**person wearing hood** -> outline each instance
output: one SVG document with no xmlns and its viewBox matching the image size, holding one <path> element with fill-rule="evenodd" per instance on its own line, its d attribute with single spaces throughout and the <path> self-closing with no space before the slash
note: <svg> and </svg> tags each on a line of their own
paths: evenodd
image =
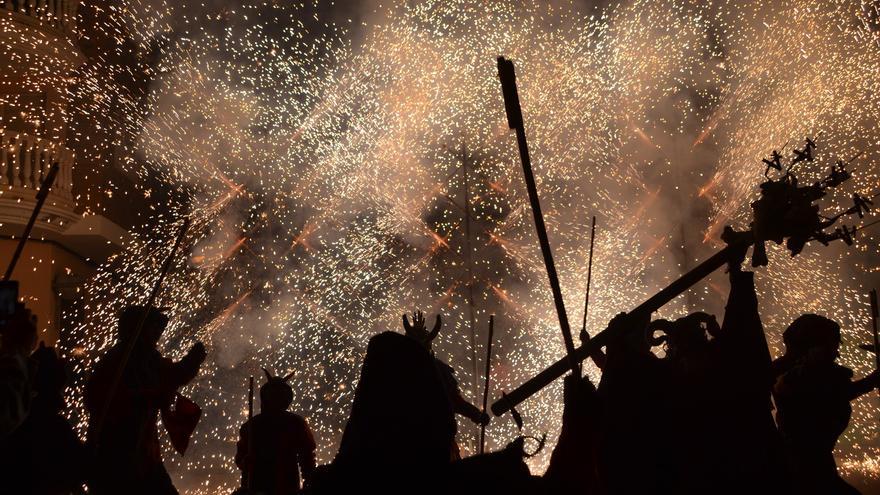
<svg viewBox="0 0 880 495">
<path fill-rule="evenodd" d="M 94 450 L 96 463 L 89 482 L 90 494 L 126 494 L 177 495 L 176 490 L 163 464 L 157 424 L 160 411 L 175 447 L 181 452 L 170 425 L 171 407 L 177 397 L 178 408 L 182 398 L 176 391 L 195 378 L 206 355 L 205 346 L 198 341 L 181 360 L 176 362 L 161 354 L 156 347 L 169 320 L 160 309 L 142 306 L 128 306 L 120 315 L 117 342 L 98 362 L 86 386 L 85 403 L 89 413 L 88 444 Z"/>
<path fill-rule="evenodd" d="M 855 494 L 860 493 L 843 480 L 838 473 L 833 451 L 839 437 L 848 427 L 852 414 L 851 401 L 877 388 L 880 383 L 880 372 L 875 372 L 859 380 L 853 380 L 854 373 L 851 369 L 837 363 L 841 338 L 840 324 L 821 315 L 806 314 L 797 318 L 782 335 L 786 348 L 785 355 L 775 361 L 775 370 L 778 376 L 774 389 L 777 411 L 777 423 L 784 440 L 792 470 L 798 485 L 798 494 Z"/>
</svg>

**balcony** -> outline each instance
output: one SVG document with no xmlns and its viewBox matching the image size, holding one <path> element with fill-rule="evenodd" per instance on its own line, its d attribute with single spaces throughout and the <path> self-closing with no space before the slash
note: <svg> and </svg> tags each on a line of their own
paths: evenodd
<svg viewBox="0 0 880 495">
<path fill-rule="evenodd" d="M 38 223 L 43 229 L 59 233 L 79 217 L 75 214 L 72 188 L 74 155 L 72 151 L 54 141 L 26 134 L 0 129 L 0 225 L 11 224 L 22 225 L 26 222 L 35 203 L 35 195 L 53 163 L 59 163 L 59 171 Z"/>
<path fill-rule="evenodd" d="M 19 21 L 36 21 L 41 25 L 50 27 L 68 34 L 72 33 L 76 26 L 76 19 L 79 0 L 2 0 L 4 10 L 14 13 Z"/>
<path fill-rule="evenodd" d="M 78 0 L 0 0 L 0 85 L 0 91 L 7 93 L 14 92 L 41 82 L 60 89 L 73 70 L 84 62 L 75 34 Z"/>
</svg>

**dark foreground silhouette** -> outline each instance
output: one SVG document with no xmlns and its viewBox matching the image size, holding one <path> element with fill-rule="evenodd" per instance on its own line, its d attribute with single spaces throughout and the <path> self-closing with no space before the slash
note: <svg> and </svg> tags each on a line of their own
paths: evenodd
<svg viewBox="0 0 880 495">
<path fill-rule="evenodd" d="M 235 459 L 236 464 L 242 471 L 242 493 L 261 493 L 267 495 L 292 495 L 300 493 L 300 478 L 309 483 L 316 465 L 316 444 L 311 431 L 303 417 L 288 411 L 293 399 L 293 390 L 287 383 L 288 377 L 277 377 L 264 370 L 268 381 L 260 388 L 261 413 L 246 422 L 241 428 Z"/>
<path fill-rule="evenodd" d="M 650 320 L 647 314 L 620 314 L 608 324 L 616 337 L 605 346 L 600 383 L 573 374 L 565 379 L 562 430 L 543 476 L 531 475 L 525 461 L 524 437 L 514 438 L 500 451 L 461 459 L 455 441 L 458 415 L 483 425 L 490 419 L 461 396 L 453 369 L 435 356 L 430 344 L 443 326 L 439 316 L 430 332 L 420 312 L 404 319 L 404 333 L 384 332 L 370 338 L 350 413 L 336 456 L 330 464 L 316 467 L 316 443 L 304 417 L 288 411 L 295 393 L 285 378 L 267 374 L 260 392 L 261 412 L 241 426 L 235 461 L 242 473 L 241 494 L 290 495 L 299 493 L 556 494 L 858 494 L 839 476 L 832 452 L 840 435 L 847 429 L 852 412 L 851 401 L 880 386 L 879 373 L 854 381 L 852 370 L 837 364 L 841 326 L 825 317 L 809 314 L 797 318 L 784 333 L 785 353 L 773 362 L 764 334 L 752 273 L 740 270 L 745 250 L 732 254 L 729 263 L 730 292 L 722 324 L 714 316 L 697 312 L 675 320 Z M 160 310 L 134 306 L 121 312 L 117 342 L 98 362 L 86 386 L 86 405 L 90 414 L 87 445 L 81 444 L 64 416 L 65 365 L 50 348 L 41 347 L 34 353 L 35 324 L 24 306 L 1 327 L 0 372 L 0 462 L 7 470 L 0 493 L 80 494 L 84 483 L 93 494 L 177 494 L 162 461 L 158 428 L 160 416 L 176 451 L 183 453 L 201 410 L 176 392 L 197 375 L 206 351 L 198 342 L 178 363 L 162 356 L 155 347 L 168 321 Z"/>
<path fill-rule="evenodd" d="M 157 309 L 136 306 L 125 309 L 120 316 L 117 344 L 108 351 L 95 368 L 86 390 L 86 406 L 90 416 L 88 440 L 95 457 L 95 464 L 89 476 L 90 493 L 101 495 L 122 493 L 160 495 L 177 493 L 162 462 L 157 422 L 160 413 L 172 439 L 178 434 L 169 426 L 175 424 L 171 410 L 178 389 L 194 378 L 206 356 L 204 345 L 197 343 L 181 361 L 175 362 L 161 355 L 156 346 L 169 320 Z M 130 356 L 125 353 L 127 344 L 132 346 Z"/>
<path fill-rule="evenodd" d="M 810 494 L 831 493 L 850 494 L 859 493 L 838 475 L 833 454 L 833 449 L 840 435 L 846 430 L 852 414 L 851 401 L 875 389 L 880 383 L 880 375 L 876 372 L 861 380 L 853 381 L 853 371 L 834 362 L 839 354 L 840 338 L 840 326 L 829 318 L 807 313 L 795 320 L 783 334 L 786 354 L 775 362 L 776 379 L 774 394 L 778 408 L 777 419 L 779 429 L 785 441 L 786 450 L 798 493 Z"/>
</svg>

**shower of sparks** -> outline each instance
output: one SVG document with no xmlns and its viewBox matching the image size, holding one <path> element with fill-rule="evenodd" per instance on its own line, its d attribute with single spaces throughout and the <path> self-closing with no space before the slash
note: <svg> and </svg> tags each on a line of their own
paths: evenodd
<svg viewBox="0 0 880 495">
<path fill-rule="evenodd" d="M 71 145 L 80 153 L 79 176 L 97 176 L 110 160 L 137 181 L 139 192 L 156 213 L 134 229 L 132 242 L 88 283 L 67 350 L 79 375 L 68 396 L 81 429 L 83 376 L 114 340 L 115 314 L 126 303 L 143 302 L 183 215 L 193 224 L 159 299 L 172 318 L 162 346 L 178 358 L 197 340 L 205 340 L 210 356 L 201 374 L 186 390 L 206 411 L 187 456 L 165 455 L 182 493 L 219 493 L 238 484 L 233 456 L 246 398 L 246 382 L 262 365 L 279 372 L 294 371 L 295 409 L 307 417 L 319 440 L 319 461 L 331 461 L 344 426 L 366 341 L 379 330 L 398 330 L 400 314 L 417 308 L 445 316 L 435 353 L 455 366 L 466 397 L 480 402 L 471 342 L 485 343 L 489 314 L 497 314 L 493 385 L 495 399 L 560 357 L 563 348 L 524 190 L 515 141 L 507 129 L 494 58 L 502 54 L 516 61 L 526 126 L 564 295 L 575 313 L 585 287 L 590 215 L 599 218 L 588 329 L 594 332 L 709 254 L 724 223 L 744 228 L 763 170 L 759 160 L 789 141 L 787 153 L 807 135 L 818 136 L 820 161 L 802 167 L 802 177 L 818 177 L 833 160 L 865 152 L 854 164 L 855 179 L 826 202 L 831 207 L 847 203 L 851 194 L 879 189 L 880 55 L 877 6 L 871 2 L 786 0 L 690 2 L 633 0 L 586 13 L 573 5 L 464 0 L 422 1 L 369 13 L 361 27 L 333 20 L 312 2 L 211 3 L 198 6 L 163 0 L 121 0 L 111 7 L 82 6 L 93 14 L 91 33 L 81 26 L 80 35 L 113 48 L 94 55 L 76 72 L 70 97 Z M 771 265 L 758 276 L 765 324 L 774 347 L 787 323 L 804 310 L 828 314 L 845 327 L 844 361 L 863 375 L 873 362 L 855 347 L 868 340 L 865 274 L 878 271 L 877 239 L 867 232 L 853 248 L 811 248 L 795 259 L 771 247 Z M 877 402 L 863 398 L 840 448 L 847 470 L 878 476 Z M 562 387 L 557 383 L 521 406 L 528 432 L 559 434 Z M 663 310 L 668 316 L 698 309 L 721 310 L 726 286 L 721 274 Z M 85 185 L 77 198 L 87 211 L 101 212 L 114 184 Z M 488 430 L 490 448 L 497 449 L 517 434 L 510 418 L 496 418 Z M 465 453 L 474 452 L 476 428 L 462 421 L 458 437 Z M 530 462 L 539 473 L 549 458 L 550 447 Z M 468 298 L 473 297 L 476 325 L 470 323 Z"/>
</svg>

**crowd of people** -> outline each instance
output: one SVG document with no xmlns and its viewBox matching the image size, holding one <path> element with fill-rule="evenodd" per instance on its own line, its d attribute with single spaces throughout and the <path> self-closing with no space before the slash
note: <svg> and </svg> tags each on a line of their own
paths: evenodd
<svg viewBox="0 0 880 495">
<path fill-rule="evenodd" d="M 851 370 L 837 363 L 842 331 L 836 322 L 813 313 L 800 316 L 783 332 L 784 354 L 774 360 L 765 338 L 752 273 L 741 269 L 744 252 L 729 259 L 730 292 L 723 321 L 699 311 L 675 320 L 651 320 L 649 314 L 621 313 L 609 323 L 614 338 L 593 358 L 602 371 L 597 385 L 584 375 L 565 378 L 562 428 L 545 474 L 535 475 L 526 467 L 522 437 L 500 451 L 463 458 L 455 442 L 458 415 L 482 426 L 491 421 L 487 413 L 463 399 L 453 369 L 435 356 L 430 344 L 443 327 L 438 315 L 430 332 L 421 313 L 403 317 L 403 333 L 387 331 L 370 338 L 349 417 L 335 458 L 327 465 L 316 465 L 316 441 L 305 418 L 289 410 L 295 394 L 285 377 L 267 372 L 259 393 L 261 410 L 241 426 L 234 462 L 242 472 L 239 493 L 272 495 L 358 493 L 686 494 L 753 493 L 829 495 L 859 493 L 839 476 L 833 453 L 839 436 L 846 430 L 852 413 L 851 402 L 880 386 L 878 372 L 855 381 Z M 199 342 L 178 362 L 167 358 L 156 348 L 169 319 L 157 308 L 131 305 L 120 314 L 116 344 L 98 360 L 85 387 L 85 404 L 89 414 L 87 437 L 82 443 L 64 416 L 67 368 L 54 349 L 37 344 L 35 319 L 23 305 L 3 324 L 0 353 L 0 494 L 177 494 L 163 461 L 158 425 L 160 416 L 175 449 L 183 452 L 202 411 L 177 391 L 196 377 L 208 353 Z"/>
</svg>

